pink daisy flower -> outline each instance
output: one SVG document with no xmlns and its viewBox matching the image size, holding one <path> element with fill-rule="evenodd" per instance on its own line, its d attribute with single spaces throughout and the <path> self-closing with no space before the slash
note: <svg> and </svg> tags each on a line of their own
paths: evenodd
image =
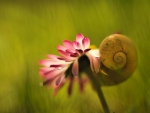
<svg viewBox="0 0 150 113">
<path fill-rule="evenodd" d="M 78 81 L 80 86 L 81 91 L 83 91 L 84 87 L 85 82 L 86 84 L 87 78 L 85 78 L 81 77 L 80 73 L 83 72 L 89 65 L 91 68 L 91 69 L 94 73 L 98 73 L 99 71 L 100 64 L 99 61 L 99 53 L 98 49 L 92 50 L 90 48 L 90 42 L 89 38 L 84 37 L 82 34 L 77 34 L 76 38 L 73 42 L 66 40 L 63 41 L 63 47 L 62 45 L 58 45 L 57 48 L 61 56 L 59 56 L 48 54 L 46 59 L 40 61 L 39 64 L 45 67 L 40 68 L 39 74 L 46 80 L 41 84 L 44 85 L 48 85 L 52 84 L 54 89 L 54 94 L 56 94 L 58 90 L 62 87 L 67 80 L 68 78 L 70 81 L 70 83 L 68 89 L 68 94 L 71 94 L 72 89 L 72 85 L 74 81 Z"/>
</svg>

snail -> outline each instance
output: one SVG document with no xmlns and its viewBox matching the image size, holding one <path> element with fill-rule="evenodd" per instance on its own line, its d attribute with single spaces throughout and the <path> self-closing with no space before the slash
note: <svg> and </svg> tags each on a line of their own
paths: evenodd
<svg viewBox="0 0 150 113">
<path fill-rule="evenodd" d="M 137 62 L 137 51 L 133 43 L 128 37 L 121 34 L 112 34 L 104 39 L 100 45 L 99 49 L 100 59 L 100 70 L 98 74 L 98 75 L 101 85 L 113 85 L 118 84 L 128 79 L 133 73 L 136 68 Z"/>
</svg>

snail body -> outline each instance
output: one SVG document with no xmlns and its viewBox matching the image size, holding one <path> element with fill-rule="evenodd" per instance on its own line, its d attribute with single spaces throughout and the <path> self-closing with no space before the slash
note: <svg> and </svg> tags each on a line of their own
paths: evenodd
<svg viewBox="0 0 150 113">
<path fill-rule="evenodd" d="M 105 38 L 100 45 L 99 49 L 100 57 L 100 73 L 99 71 L 100 77 L 99 75 L 101 84 L 104 85 L 111 85 L 118 84 L 124 81 L 131 76 L 136 68 L 137 62 L 137 51 L 132 41 L 127 37 L 123 35 L 119 34 L 114 34 Z"/>
</svg>

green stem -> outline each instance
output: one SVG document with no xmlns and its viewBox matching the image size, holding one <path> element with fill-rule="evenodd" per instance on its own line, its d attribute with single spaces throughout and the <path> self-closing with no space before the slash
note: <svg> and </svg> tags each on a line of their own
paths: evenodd
<svg viewBox="0 0 150 113">
<path fill-rule="evenodd" d="M 88 70 L 86 71 L 87 75 L 91 81 L 93 85 L 94 89 L 95 87 L 95 91 L 96 91 L 98 96 L 103 108 L 104 112 L 105 113 L 110 113 L 107 103 L 101 88 L 100 84 L 93 74 L 91 70 L 90 69 L 86 69 Z"/>
</svg>

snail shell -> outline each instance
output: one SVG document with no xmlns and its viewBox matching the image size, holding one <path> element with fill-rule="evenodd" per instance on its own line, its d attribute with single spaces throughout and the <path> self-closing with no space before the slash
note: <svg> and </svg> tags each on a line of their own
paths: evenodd
<svg viewBox="0 0 150 113">
<path fill-rule="evenodd" d="M 124 81 L 130 77 L 133 73 L 136 67 L 137 63 L 137 51 L 132 41 L 127 37 L 123 35 L 119 34 L 112 34 L 104 39 L 100 45 L 99 49 L 100 57 L 100 70 L 99 74 L 101 85 L 111 85 L 118 84 Z"/>
</svg>

